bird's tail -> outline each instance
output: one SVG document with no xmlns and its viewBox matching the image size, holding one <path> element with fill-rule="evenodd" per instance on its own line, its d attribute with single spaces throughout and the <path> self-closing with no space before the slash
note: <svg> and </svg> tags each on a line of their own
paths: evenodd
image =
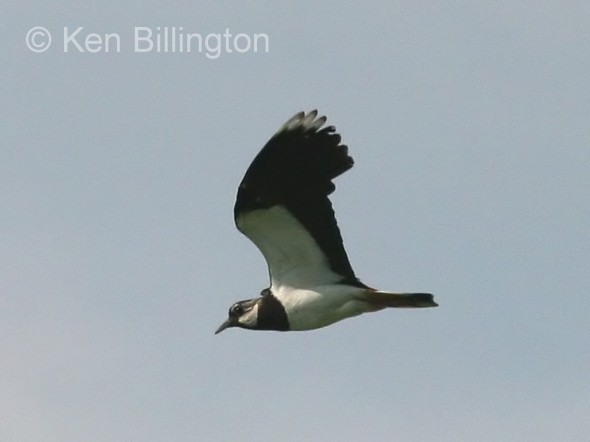
<svg viewBox="0 0 590 442">
<path fill-rule="evenodd" d="M 390 307 L 395 308 L 414 308 L 437 307 L 438 305 L 434 300 L 432 294 L 426 293 L 393 293 L 373 290 L 366 292 L 365 297 L 367 301 L 378 309 Z"/>
</svg>

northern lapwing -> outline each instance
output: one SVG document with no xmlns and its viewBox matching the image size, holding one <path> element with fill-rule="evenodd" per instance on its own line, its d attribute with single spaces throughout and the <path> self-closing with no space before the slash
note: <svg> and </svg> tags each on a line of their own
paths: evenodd
<svg viewBox="0 0 590 442">
<path fill-rule="evenodd" d="M 236 227 L 255 244 L 266 259 L 270 278 L 270 287 L 263 290 L 257 298 L 236 302 L 230 307 L 228 319 L 216 330 L 216 334 L 230 327 L 237 327 L 254 330 L 302 331 L 321 328 L 347 318 L 388 308 L 420 308 L 437 306 L 430 293 L 395 293 L 373 289 L 363 283 L 356 277 L 346 253 L 329 196 L 335 189 L 332 180 L 352 167 L 354 162 L 333 126 L 324 126 L 327 118 L 313 111 L 306 114 L 301 112 L 289 119 L 267 143 L 253 160 L 238 188 L 234 211 Z"/>
</svg>

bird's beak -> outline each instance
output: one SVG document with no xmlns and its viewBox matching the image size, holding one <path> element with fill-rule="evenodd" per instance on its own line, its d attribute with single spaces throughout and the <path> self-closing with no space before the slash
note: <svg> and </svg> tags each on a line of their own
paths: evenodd
<svg viewBox="0 0 590 442">
<path fill-rule="evenodd" d="M 221 324 L 215 332 L 215 334 L 218 334 L 224 330 L 228 328 L 236 326 L 235 321 L 234 322 L 233 318 L 228 318 L 226 321 Z"/>
</svg>

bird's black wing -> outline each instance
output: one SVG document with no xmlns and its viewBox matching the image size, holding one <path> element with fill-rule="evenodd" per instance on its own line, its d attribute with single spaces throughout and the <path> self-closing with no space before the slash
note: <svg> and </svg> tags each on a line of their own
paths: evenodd
<svg viewBox="0 0 590 442">
<path fill-rule="evenodd" d="M 269 140 L 250 165 L 238 189 L 234 212 L 236 227 L 255 243 L 266 259 L 273 286 L 307 287 L 338 282 L 365 287 L 356 277 L 348 259 L 328 195 L 336 189 L 332 180 L 352 167 L 354 162 L 348 154 L 347 146 L 340 144 L 341 139 L 333 126 L 323 127 L 326 117 L 317 117 L 317 110 L 307 114 L 299 113 L 292 118 Z"/>
</svg>

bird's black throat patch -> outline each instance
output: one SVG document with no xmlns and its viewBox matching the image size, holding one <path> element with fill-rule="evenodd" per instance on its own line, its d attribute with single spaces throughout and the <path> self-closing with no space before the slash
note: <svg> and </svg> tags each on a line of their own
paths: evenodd
<svg viewBox="0 0 590 442">
<path fill-rule="evenodd" d="M 258 306 L 258 314 L 257 329 L 264 330 L 289 331 L 289 324 L 287 315 L 284 308 L 278 299 L 273 295 L 271 291 L 267 289 L 262 292 L 263 294 Z"/>
</svg>

